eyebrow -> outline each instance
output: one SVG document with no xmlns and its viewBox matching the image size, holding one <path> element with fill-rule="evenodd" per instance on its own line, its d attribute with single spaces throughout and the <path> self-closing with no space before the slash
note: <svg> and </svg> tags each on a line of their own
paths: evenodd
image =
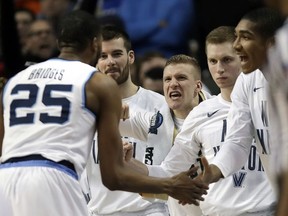
<svg viewBox="0 0 288 216">
<path fill-rule="evenodd" d="M 113 52 L 123 52 L 123 50 L 119 49 L 115 49 L 117 50 L 113 50 Z"/>
<path fill-rule="evenodd" d="M 254 35 L 254 33 L 248 30 L 239 30 L 238 34 L 245 34 Z"/>
</svg>

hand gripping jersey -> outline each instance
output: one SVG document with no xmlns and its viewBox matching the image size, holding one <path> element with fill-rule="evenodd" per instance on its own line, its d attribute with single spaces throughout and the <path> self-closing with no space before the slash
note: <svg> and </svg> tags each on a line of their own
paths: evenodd
<svg viewBox="0 0 288 216">
<path fill-rule="evenodd" d="M 141 211 L 141 215 L 156 213 L 163 215 L 168 215 L 166 204 L 159 200 L 155 200 L 155 202 L 151 202 L 143 199 L 139 194 L 135 193 L 120 191 L 110 191 L 102 183 L 99 165 L 97 142 L 95 138 L 94 142 L 92 152 L 86 168 L 90 190 L 90 200 L 88 204 L 89 210 L 92 215 L 124 215 L 122 216 L 137 214 L 137 212 Z M 166 102 L 163 96 L 152 91 L 140 87 L 136 94 L 128 98 L 123 99 L 122 102 L 128 104 L 131 109 L 142 109 L 151 111 L 162 106 Z M 148 144 L 135 138 L 129 137 L 129 134 L 121 133 L 123 139 L 133 144 L 134 148 L 134 156 L 139 160 L 145 162 L 146 149 Z"/>
<path fill-rule="evenodd" d="M 221 147 L 225 139 L 227 128 L 227 115 L 231 104 L 222 99 L 220 94 L 217 97 L 204 101 L 192 110 L 185 120 L 180 133 L 176 137 L 173 147 L 161 165 L 161 167 L 149 167 L 150 174 L 156 177 L 159 169 L 166 172 L 168 176 L 173 175 L 181 171 L 184 171 L 199 161 L 199 156 L 204 155 L 210 163 L 215 156 L 221 151 Z M 221 180 L 218 182 L 210 185 L 208 193 L 205 197 L 205 201 L 199 203 L 204 215 L 211 215 L 224 216 L 239 215 L 246 212 L 252 212 L 265 210 L 275 203 L 275 196 L 262 166 L 259 156 L 256 151 L 256 148 L 253 144 L 250 149 L 250 156 L 244 167 L 236 172 L 231 176 Z"/>
<path fill-rule="evenodd" d="M 90 153 L 91 145 L 87 144 L 92 140 L 95 132 L 95 115 L 85 107 L 85 85 L 87 81 L 95 72 L 95 68 L 78 61 L 66 61 L 59 59 L 52 59 L 39 64 L 34 65 L 21 72 L 11 79 L 5 87 L 3 95 L 5 134 L 3 145 L 3 153 L 1 158 L 1 162 L 13 157 L 18 157 L 35 154 L 40 154 L 48 159 L 55 161 L 68 160 L 74 164 L 77 174 L 80 175 L 85 167 L 87 159 Z"/>
</svg>

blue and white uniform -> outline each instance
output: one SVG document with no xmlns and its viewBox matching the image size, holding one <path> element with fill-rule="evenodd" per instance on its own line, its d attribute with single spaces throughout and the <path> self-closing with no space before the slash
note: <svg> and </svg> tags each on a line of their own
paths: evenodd
<svg viewBox="0 0 288 216">
<path fill-rule="evenodd" d="M 96 123 L 96 115 L 86 108 L 85 93 L 85 85 L 96 71 L 93 67 L 78 61 L 70 61 L 59 59 L 52 59 L 47 61 L 31 66 L 11 78 L 5 87 L 3 94 L 3 106 L 5 130 L 0 169 L 0 186 L 4 191 L 5 195 L 9 197 L 15 214 L 24 216 L 39 215 L 45 216 L 51 215 L 55 216 L 72 215 L 88 215 L 87 208 L 78 179 L 86 165 L 87 159 L 91 151 L 91 144 L 95 133 Z"/>
<path fill-rule="evenodd" d="M 118 216 L 127 216 L 131 215 L 144 216 L 148 215 L 151 216 L 168 216 L 169 214 L 166 202 L 155 200 L 153 202 L 145 200 L 138 194 L 124 191 L 111 191 L 104 186 L 102 182 L 101 177 L 98 157 L 97 155 L 98 149 L 96 140 L 94 140 L 92 153 L 86 168 L 88 182 L 90 189 L 90 200 L 88 204 L 90 215 L 97 216 L 103 215 Z M 122 100 L 123 103 L 128 104 L 131 109 L 142 109 L 152 111 L 162 106 L 165 102 L 164 96 L 147 89 L 140 87 L 136 94 Z M 131 137 L 128 137 L 129 134 L 121 133 L 123 139 L 133 144 L 135 152 L 134 153 L 134 157 L 141 161 L 145 162 L 147 148 L 148 144 L 147 143 Z"/>
<path fill-rule="evenodd" d="M 221 150 L 227 130 L 227 115 L 230 107 L 230 103 L 224 100 L 219 93 L 218 96 L 202 102 L 190 112 L 185 120 L 180 133 L 176 136 L 173 147 L 161 165 L 157 167 L 149 166 L 149 175 L 158 176 L 158 172 L 166 172 L 167 176 L 173 175 L 181 171 L 184 171 L 190 168 L 192 164 L 198 163 L 200 155 L 204 155 L 210 163 L 213 159 Z M 266 211 L 270 212 L 270 208 L 275 207 L 275 195 L 265 173 L 254 143 L 251 147 L 252 140 L 250 146 L 250 156 L 244 167 L 236 172 L 231 176 L 209 186 L 208 195 L 205 196 L 205 201 L 200 202 L 200 207 L 203 211 L 203 215 L 216 216 L 233 216 L 251 213 Z M 187 212 L 186 215 L 193 215 L 193 212 Z"/>
<path fill-rule="evenodd" d="M 174 117 L 167 103 L 165 103 L 160 109 L 155 111 L 154 113 L 131 109 L 130 116 L 129 120 L 121 121 L 120 124 L 120 131 L 131 136 L 137 137 L 137 138 L 148 142 L 147 146 L 148 145 L 146 153 L 146 165 L 159 165 L 165 158 L 170 151 L 173 145 L 174 139 L 177 134 L 181 130 L 184 119 L 178 119 Z M 168 197 L 168 203 L 169 211 L 171 216 L 183 215 L 184 216 L 188 215 L 193 216 L 199 216 L 202 214 L 200 208 L 194 205 L 187 205 L 183 206 L 177 203 L 179 202 L 172 197 Z M 212 97 L 208 92 L 203 91 L 199 94 L 202 101 Z M 157 175 L 161 176 L 161 171 Z M 163 176 L 167 175 L 164 171 Z M 180 172 L 180 171 L 173 173 L 176 174 Z M 186 171 L 190 168 L 188 167 L 185 171 Z"/>
<path fill-rule="evenodd" d="M 274 175 L 270 172 L 271 154 L 271 142 L 269 133 L 270 129 L 269 115 L 268 108 L 268 83 L 260 69 L 248 74 L 241 73 L 237 79 L 231 95 L 232 102 L 228 117 L 229 127 L 227 134 L 226 140 L 220 152 L 212 163 L 219 167 L 225 178 L 241 168 L 248 158 L 252 141 L 255 136 L 257 151 L 259 154 L 265 170 L 273 186 L 273 182 L 275 182 Z"/>
</svg>

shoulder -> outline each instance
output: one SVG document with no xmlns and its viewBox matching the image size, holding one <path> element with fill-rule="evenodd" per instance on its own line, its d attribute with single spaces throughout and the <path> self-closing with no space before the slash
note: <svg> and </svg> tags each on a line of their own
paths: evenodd
<svg viewBox="0 0 288 216">
<path fill-rule="evenodd" d="M 194 112 L 192 113 L 205 113 L 216 109 L 217 106 L 218 108 L 219 103 L 219 99 L 218 97 L 220 96 L 215 96 L 215 95 L 203 101 L 195 107 L 194 107 L 192 111 Z"/>
<path fill-rule="evenodd" d="M 158 93 L 151 90 L 146 89 L 142 87 L 140 87 L 138 93 L 137 93 L 139 97 L 140 97 L 144 100 L 149 101 L 151 103 L 161 104 L 165 102 L 165 97 L 162 95 Z"/>
<path fill-rule="evenodd" d="M 213 95 L 207 91 L 202 89 L 199 93 L 199 94 L 203 101 L 214 97 L 216 95 Z"/>
<path fill-rule="evenodd" d="M 110 77 L 102 73 L 98 72 L 95 72 L 88 81 L 86 85 L 86 91 L 87 104 L 90 109 L 96 113 L 100 106 L 104 107 L 108 104 L 104 104 L 107 102 L 113 102 L 113 100 L 116 104 L 118 101 L 121 102 L 121 96 L 120 98 L 119 88 L 116 82 Z"/>
<path fill-rule="evenodd" d="M 139 94 L 148 95 L 146 96 L 157 98 L 164 99 L 164 96 L 158 93 L 151 90 L 146 89 L 140 86 L 139 89 Z"/>
<path fill-rule="evenodd" d="M 116 82 L 110 77 L 102 73 L 97 71 L 92 75 L 90 79 L 87 83 L 87 89 L 95 90 L 99 91 L 103 91 L 103 94 L 109 95 L 110 93 L 114 94 L 116 92 L 114 91 L 119 91 L 119 88 Z"/>
<path fill-rule="evenodd" d="M 232 94 L 233 96 L 235 93 L 244 94 L 246 93 L 244 92 L 250 92 L 253 87 L 254 87 L 256 78 L 259 76 L 263 76 L 262 72 L 258 69 L 252 72 L 247 74 L 241 73 L 240 74 L 237 79 L 233 89 Z"/>
</svg>

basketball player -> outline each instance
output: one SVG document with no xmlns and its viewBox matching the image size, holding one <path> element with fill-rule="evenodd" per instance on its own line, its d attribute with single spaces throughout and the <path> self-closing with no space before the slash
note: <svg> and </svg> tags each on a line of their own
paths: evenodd
<svg viewBox="0 0 288 216">
<path fill-rule="evenodd" d="M 94 134 L 96 128 L 98 134 L 99 156 L 101 160 L 101 172 L 103 184 L 111 190 L 127 190 L 133 192 L 165 193 L 190 203 L 198 203 L 208 186 L 188 177 L 195 169 L 180 174 L 170 179 L 149 178 L 134 171 L 123 162 L 123 150 L 118 127 L 121 111 L 121 99 L 114 80 L 95 70 L 91 65 L 95 65 L 99 51 L 99 27 L 94 16 L 82 11 L 74 11 L 63 18 L 60 24 L 58 43 L 60 50 L 59 58 L 52 59 L 32 66 L 21 72 L 9 80 L 4 88 L 0 108 L 0 147 L 1 151 L 0 178 L 0 188 L 11 203 L 13 214 L 17 216 L 46 215 L 60 216 L 67 215 L 88 215 L 87 208 L 78 179 L 86 164 L 89 155 Z"/>
<path fill-rule="evenodd" d="M 123 103 L 128 104 L 131 108 L 135 107 L 150 111 L 154 111 L 154 109 L 159 109 L 165 102 L 164 96 L 154 92 L 143 88 L 134 84 L 131 79 L 131 68 L 135 59 L 135 55 L 132 49 L 131 42 L 128 34 L 123 29 L 110 25 L 106 25 L 102 27 L 102 51 L 98 62 L 97 67 L 101 72 L 106 74 L 111 77 L 117 82 L 122 100 Z M 95 215 L 111 215 L 115 214 L 120 215 L 134 215 L 169 216 L 166 202 L 160 200 L 156 200 L 152 202 L 143 199 L 139 194 L 120 191 L 112 191 L 103 185 L 101 178 L 98 154 L 97 140 L 95 139 L 93 146 L 92 155 L 88 161 L 86 170 L 88 183 L 88 192 L 86 192 L 90 197 L 88 204 L 90 214 Z M 132 143 L 135 151 L 134 156 L 138 159 L 144 162 L 146 155 L 147 143 L 128 136 L 125 134 L 121 133 L 123 140 Z"/>
<path fill-rule="evenodd" d="M 174 138 L 181 129 L 184 120 L 192 109 L 205 99 L 211 97 L 208 93 L 202 90 L 201 75 L 201 70 L 197 60 L 186 55 L 179 54 L 171 57 L 167 60 L 163 73 L 163 90 L 166 102 L 161 108 L 153 113 L 140 110 L 134 108 L 130 108 L 130 118 L 124 121 L 120 121 L 120 132 L 128 135 L 148 142 L 145 158 L 145 164 L 150 165 L 160 165 L 161 163 L 169 152 L 173 144 Z M 169 212 L 171 216 L 184 214 L 186 207 L 178 204 L 178 201 L 169 197 L 168 202 Z M 202 214 L 200 208 L 196 206 L 188 208 L 193 212 L 193 216 L 201 216 Z M 150 194 L 145 194 L 143 198 L 152 198 L 157 196 Z"/>
<path fill-rule="evenodd" d="M 219 95 L 201 103 L 191 111 L 185 120 L 181 131 L 175 138 L 174 146 L 160 166 L 148 166 L 149 175 L 158 175 L 164 172 L 168 176 L 186 169 L 199 160 L 199 156 L 205 155 L 208 161 L 213 161 L 213 159 L 220 149 L 224 141 L 227 128 L 227 116 L 231 102 L 230 95 L 236 80 L 241 70 L 240 59 L 236 54 L 233 48 L 233 44 L 235 37 L 233 27 L 226 26 L 222 26 L 213 30 L 208 35 L 206 39 L 206 50 L 208 67 L 213 79 L 220 89 Z M 253 144 L 250 150 L 250 156 L 244 167 L 230 177 L 211 185 L 209 189 L 208 194 L 200 205 L 204 215 L 222 216 L 253 215 L 272 215 L 274 212 L 276 199 L 271 186 L 263 169 L 259 156 L 256 152 L 256 146 Z M 192 208 L 190 212 L 185 212 L 185 215 L 194 215 Z"/>
<path fill-rule="evenodd" d="M 271 160 L 271 142 L 269 134 L 270 130 L 270 126 L 267 99 L 268 83 L 262 72 L 267 62 L 267 51 L 274 43 L 274 39 L 275 31 L 282 25 L 283 20 L 279 12 L 269 8 L 261 8 L 251 11 L 244 15 L 236 27 L 235 31 L 237 36 L 234 45 L 235 50 L 241 61 L 242 72 L 238 77 L 231 95 L 232 102 L 228 120 L 229 130 L 228 128 L 226 139 L 220 151 L 214 159 L 210 166 L 204 173 L 204 180 L 208 182 L 216 182 L 221 178 L 226 177 L 232 174 L 238 169 L 240 169 L 248 158 L 253 138 L 255 137 L 257 146 L 257 150 L 260 154 L 262 163 L 272 185 L 275 189 L 275 180 L 273 175 L 270 170 Z"/>
</svg>

